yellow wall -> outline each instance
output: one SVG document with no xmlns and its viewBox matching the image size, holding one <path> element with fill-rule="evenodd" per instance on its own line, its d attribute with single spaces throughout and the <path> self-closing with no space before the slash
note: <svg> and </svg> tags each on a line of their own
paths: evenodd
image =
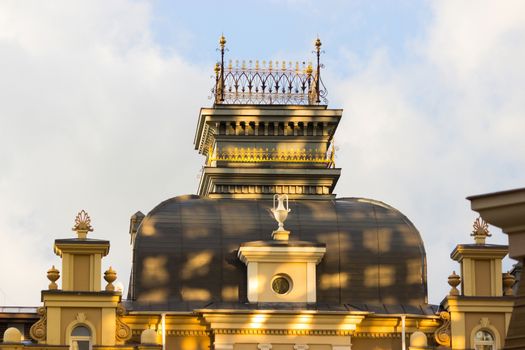
<svg viewBox="0 0 525 350">
<path fill-rule="evenodd" d="M 397 338 L 393 339 L 389 338 L 379 339 L 381 338 L 357 338 L 353 337 L 352 340 L 352 350 L 401 350 L 401 339 Z M 409 345 L 407 341 L 407 350 Z"/>
<path fill-rule="evenodd" d="M 235 350 L 258 350 L 258 345 L 257 343 L 253 343 L 251 344 L 235 344 L 234 349 Z M 294 345 L 296 344 L 286 344 L 272 343 L 272 350 L 294 350 Z M 313 344 L 311 345 L 307 345 L 309 346 L 309 350 L 331 350 L 332 346 L 328 344 Z"/>
<path fill-rule="evenodd" d="M 258 272 L 260 284 L 259 289 L 259 301 L 283 301 L 292 302 L 305 301 L 307 290 L 305 280 L 306 282 L 306 263 L 259 263 Z M 292 289 L 289 293 L 281 295 L 274 292 L 271 286 L 271 278 L 277 274 L 287 274 L 292 280 L 293 284 Z"/>
<path fill-rule="evenodd" d="M 476 278 L 475 282 L 476 294 L 478 296 L 491 296 L 491 264 L 490 260 L 479 260 L 475 262 L 475 274 Z"/>
<path fill-rule="evenodd" d="M 489 321 L 489 326 L 486 328 L 492 333 L 496 333 L 490 328 L 492 327 L 496 328 L 499 334 L 499 339 L 496 340 L 502 345 L 502 338 L 505 334 L 505 315 L 500 313 L 467 313 L 465 316 L 466 333 L 465 335 L 466 343 L 467 347 L 472 347 L 471 340 L 472 331 L 475 327 L 480 326 L 480 320 L 483 318 L 487 318 Z M 495 337 L 498 337 L 498 335 L 494 334 Z"/>
<path fill-rule="evenodd" d="M 73 290 L 80 291 L 90 291 L 90 255 L 74 255 L 74 261 L 73 268 L 74 266 L 73 281 Z"/>
<path fill-rule="evenodd" d="M 166 336 L 166 349 L 171 350 L 179 349 L 190 350 L 210 350 L 210 340 L 208 336 Z"/>
<path fill-rule="evenodd" d="M 101 309 L 95 308 L 61 308 L 61 340 L 62 344 L 66 344 L 66 331 L 67 327 L 72 323 L 70 322 L 76 321 L 77 313 L 84 313 L 88 322 L 94 325 L 95 329 L 96 337 L 96 343 L 99 344 L 101 343 Z"/>
</svg>

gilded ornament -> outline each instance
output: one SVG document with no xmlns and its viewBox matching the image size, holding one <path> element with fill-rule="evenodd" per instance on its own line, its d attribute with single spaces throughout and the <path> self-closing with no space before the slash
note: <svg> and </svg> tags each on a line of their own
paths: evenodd
<svg viewBox="0 0 525 350">
<path fill-rule="evenodd" d="M 77 215 L 75 219 L 75 226 L 71 230 L 76 231 L 79 239 L 85 239 L 87 235 L 88 232 L 92 232 L 93 230 L 92 226 L 91 225 L 91 220 L 89 216 L 85 210 L 81 210 Z"/>
<path fill-rule="evenodd" d="M 491 237 L 492 236 L 489 231 L 488 226 L 488 224 L 480 217 L 478 217 L 474 222 L 473 227 L 473 231 L 471 234 L 474 238 L 476 244 L 485 244 L 485 241 L 487 237 Z"/>
<path fill-rule="evenodd" d="M 314 44 L 317 51 L 319 51 L 322 45 L 320 38 L 318 37 L 315 42 L 315 44 Z"/>
<path fill-rule="evenodd" d="M 222 35 L 219 41 L 220 61 L 215 67 L 215 86 L 212 90 L 215 100 L 215 104 L 283 104 L 306 105 L 318 105 L 322 102 L 326 104 L 326 89 L 320 77 L 320 70 L 322 66 L 320 62 L 321 44 L 320 38 L 315 41 L 317 66 L 313 67 L 311 63 L 305 68 L 299 69 L 298 61 L 295 65 L 295 70 L 292 62 L 280 61 L 269 61 L 267 67 L 265 60 L 260 67 L 258 59 L 253 66 L 253 61 L 241 61 L 241 66 L 237 60 L 235 66 L 228 64 L 228 71 L 224 70 L 224 59 L 226 39 Z"/>
<path fill-rule="evenodd" d="M 327 153 L 316 150 L 308 150 L 304 149 L 300 150 L 296 149 L 290 149 L 278 150 L 272 149 L 270 152 L 267 147 L 265 151 L 261 148 L 236 148 L 219 152 L 212 155 L 208 150 L 208 165 L 215 161 L 247 163 L 273 162 L 290 163 L 317 163 L 326 164 L 328 168 L 335 166 L 335 149 L 333 145 L 331 151 Z"/>
<path fill-rule="evenodd" d="M 223 49 L 224 49 L 226 42 L 227 42 L 224 36 L 225 35 L 221 35 L 220 39 L 219 40 L 219 44 L 222 50 Z"/>
</svg>

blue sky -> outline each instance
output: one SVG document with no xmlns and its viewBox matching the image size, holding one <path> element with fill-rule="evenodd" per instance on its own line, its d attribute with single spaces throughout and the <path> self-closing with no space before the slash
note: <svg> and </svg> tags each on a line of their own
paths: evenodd
<svg viewBox="0 0 525 350">
<path fill-rule="evenodd" d="M 469 243 L 474 214 L 465 196 L 525 186 L 525 69 L 525 2 L 518 0 L 496 2 L 488 0 L 468 1 L 235 1 L 211 2 L 125 0 L 103 1 L 0 1 L 0 126 L 0 257 L 3 266 L 16 266 L 27 273 L 13 275 L 9 269 L 0 269 L 0 280 L 11 282 L 0 285 L 0 305 L 38 305 L 39 291 L 47 285 L 45 270 L 61 263 L 51 250 L 53 239 L 72 237 L 70 229 L 77 211 L 84 208 L 90 213 L 95 230 L 90 237 L 112 240 L 112 250 L 103 267 L 114 266 L 122 283 L 127 286 L 131 257 L 128 232 L 129 217 L 138 210 L 146 213 L 166 198 L 196 192 L 203 159 L 193 148 L 193 139 L 199 108 L 210 106 L 213 66 L 218 58 L 217 41 L 222 32 L 228 37 L 228 59 L 313 60 L 312 43 L 318 34 L 323 42 L 324 81 L 328 90 L 329 107 L 345 109 L 336 137 L 337 151 L 336 162 L 343 172 L 335 191 L 341 197 L 365 197 L 383 201 L 401 210 L 418 228 L 426 245 L 430 302 L 438 304 L 448 291 L 447 276 L 459 267 L 448 256 L 457 243 Z M 491 243 L 506 243 L 506 236 L 494 228 Z M 505 261 L 505 270 L 513 263 Z"/>
<path fill-rule="evenodd" d="M 312 44 L 317 35 L 322 39 L 328 58 L 335 61 L 338 57 L 334 54 L 341 50 L 350 50 L 364 60 L 378 47 L 383 47 L 389 52 L 394 61 L 401 62 L 412 55 L 405 48 L 412 41 L 421 37 L 426 28 L 424 24 L 432 20 L 432 14 L 427 2 L 403 1 L 242 1 L 201 1 L 198 6 L 191 2 L 154 1 L 151 28 L 155 41 L 163 47 L 174 49 L 192 62 L 207 63 L 217 59 L 217 54 L 213 49 L 217 47 L 217 40 L 222 32 L 228 38 L 229 55 L 241 59 L 269 59 L 280 56 L 291 59 L 310 59 Z M 342 74 L 350 74 L 346 70 Z"/>
</svg>

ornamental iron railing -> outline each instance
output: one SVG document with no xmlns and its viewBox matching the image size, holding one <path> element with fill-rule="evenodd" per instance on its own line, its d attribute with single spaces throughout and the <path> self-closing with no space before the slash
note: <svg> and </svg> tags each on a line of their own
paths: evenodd
<svg viewBox="0 0 525 350">
<path fill-rule="evenodd" d="M 215 65 L 215 85 L 212 90 L 215 104 L 263 104 L 286 105 L 314 105 L 327 104 L 327 91 L 320 76 L 320 71 L 323 66 L 320 62 L 321 44 L 320 38 L 316 40 L 314 53 L 317 60 L 315 69 L 311 63 L 269 61 L 245 61 L 232 63 L 231 59 L 225 66 L 224 58 L 226 39 L 221 35 L 220 42 L 221 61 Z"/>
</svg>

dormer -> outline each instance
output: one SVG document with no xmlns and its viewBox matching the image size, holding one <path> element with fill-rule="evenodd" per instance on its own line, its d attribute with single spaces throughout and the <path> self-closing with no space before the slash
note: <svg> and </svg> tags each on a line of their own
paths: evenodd
<svg viewBox="0 0 525 350">
<path fill-rule="evenodd" d="M 247 265 L 247 281 L 248 299 L 249 303 L 268 302 L 285 302 L 316 303 L 316 266 L 322 259 L 326 251 L 325 243 L 298 241 L 289 241 L 290 232 L 284 229 L 284 222 L 289 212 L 286 195 L 275 195 L 273 213 L 280 226 L 272 233 L 273 240 L 263 241 L 255 241 L 242 243 L 238 252 L 239 259 Z"/>
</svg>

